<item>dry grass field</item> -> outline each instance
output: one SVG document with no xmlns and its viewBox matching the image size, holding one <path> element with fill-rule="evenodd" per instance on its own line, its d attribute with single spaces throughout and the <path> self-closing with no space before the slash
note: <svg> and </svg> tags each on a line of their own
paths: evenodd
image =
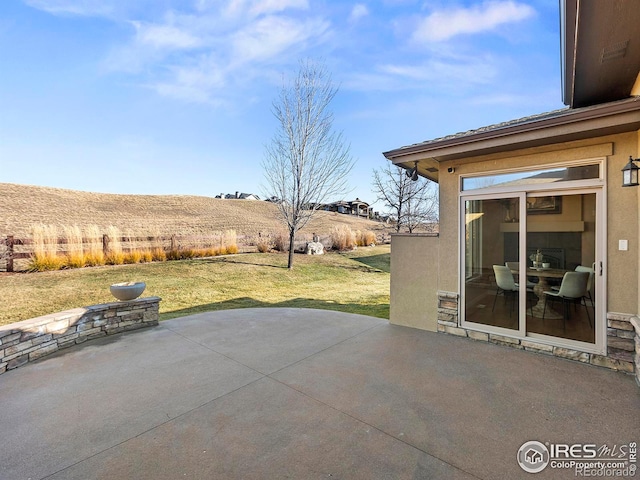
<svg viewBox="0 0 640 480">
<path fill-rule="evenodd" d="M 235 230 L 239 237 L 255 237 L 259 234 L 275 234 L 284 230 L 278 219 L 276 206 L 268 202 L 240 200 L 225 200 L 199 196 L 171 195 L 126 195 L 93 193 L 54 188 L 0 183 L 0 239 L 11 234 L 17 238 L 28 237 L 33 224 L 51 224 L 61 226 L 80 226 L 96 225 L 105 231 L 111 225 L 130 235 L 146 236 L 207 234 L 213 231 Z M 336 213 L 318 212 L 317 216 L 301 233 L 305 235 L 329 235 L 335 225 L 347 225 L 353 230 L 370 230 L 380 235 L 390 233 L 391 229 L 381 223 Z"/>
</svg>

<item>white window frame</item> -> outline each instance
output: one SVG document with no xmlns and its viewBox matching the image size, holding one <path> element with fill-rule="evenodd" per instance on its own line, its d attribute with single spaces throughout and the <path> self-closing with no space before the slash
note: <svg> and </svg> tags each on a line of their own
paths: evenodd
<svg viewBox="0 0 640 480">
<path fill-rule="evenodd" d="M 459 193 L 459 219 L 458 223 L 459 253 L 458 271 L 460 299 L 459 312 L 461 327 L 471 330 L 502 335 L 523 340 L 534 340 L 538 343 L 606 355 L 606 303 L 607 228 L 606 183 L 606 156 L 575 161 L 533 165 L 525 167 L 484 171 L 460 176 L 458 187 Z M 520 278 L 526 278 L 526 234 L 527 230 L 526 197 L 544 196 L 551 192 L 560 195 L 596 193 L 596 219 L 597 223 L 595 289 L 598 296 L 594 321 L 595 325 L 595 344 L 526 332 L 526 289 L 520 289 L 518 331 L 465 321 L 465 277 L 466 271 L 465 260 L 465 201 L 474 200 L 483 200 L 518 197 L 520 215 L 519 244 Z M 462 191 L 463 178 L 553 169 L 599 164 L 599 174 L 598 178 L 541 184 L 489 187 Z"/>
</svg>

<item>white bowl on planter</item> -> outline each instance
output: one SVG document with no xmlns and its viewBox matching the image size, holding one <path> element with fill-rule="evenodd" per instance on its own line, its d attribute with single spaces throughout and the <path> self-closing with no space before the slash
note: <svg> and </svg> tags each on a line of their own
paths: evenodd
<svg viewBox="0 0 640 480">
<path fill-rule="evenodd" d="M 120 301 L 124 301 L 133 300 L 137 298 L 142 294 L 146 287 L 146 284 L 143 282 L 125 282 L 111 285 L 110 290 L 111 294 Z"/>
</svg>

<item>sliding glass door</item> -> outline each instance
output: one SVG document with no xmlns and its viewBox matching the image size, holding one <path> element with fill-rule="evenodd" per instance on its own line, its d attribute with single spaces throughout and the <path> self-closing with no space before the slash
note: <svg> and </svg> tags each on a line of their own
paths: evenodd
<svg viewBox="0 0 640 480">
<path fill-rule="evenodd" d="M 519 256 L 519 213 L 521 201 L 519 197 L 508 196 L 500 198 L 484 198 L 472 199 L 464 201 L 465 219 L 464 244 L 465 273 L 464 284 L 464 305 L 466 321 L 510 330 L 519 330 L 520 297 L 516 274 L 511 271 L 518 268 Z M 513 230 L 508 239 L 502 230 L 505 223 Z M 512 243 L 507 246 L 506 240 Z"/>
<path fill-rule="evenodd" d="M 531 195 L 527 197 L 526 248 L 529 278 L 534 285 L 533 289 L 536 296 L 536 303 L 527 317 L 527 332 L 595 344 L 596 294 L 596 246 L 598 242 L 597 205 L 597 192 L 556 195 Z"/>
<path fill-rule="evenodd" d="M 462 327 L 520 338 L 531 337 L 555 345 L 592 351 L 603 351 L 606 332 L 604 302 L 603 254 L 604 250 L 604 192 L 601 186 L 585 187 L 588 182 L 599 184 L 599 170 L 591 164 L 583 168 L 573 167 L 527 177 L 515 181 L 510 178 L 501 184 L 487 183 L 500 175 L 463 180 L 461 199 L 461 312 Z M 575 188 L 568 188 L 576 172 L 580 173 Z M 534 183 L 540 177 L 548 183 Z M 464 192 L 465 185 L 469 185 L 469 192 Z"/>
</svg>

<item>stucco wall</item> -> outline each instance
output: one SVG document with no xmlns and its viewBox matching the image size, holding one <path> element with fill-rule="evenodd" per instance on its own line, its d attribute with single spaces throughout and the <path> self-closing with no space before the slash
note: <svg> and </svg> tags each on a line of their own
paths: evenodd
<svg viewBox="0 0 640 480">
<path fill-rule="evenodd" d="M 394 324 L 412 327 L 432 331 L 437 331 L 437 300 L 436 292 L 438 288 L 439 239 L 436 235 L 392 234 L 391 247 L 390 313 L 390 322 Z"/>
<path fill-rule="evenodd" d="M 638 205 L 639 187 L 633 187 L 623 188 L 621 170 L 627 163 L 630 155 L 638 151 L 638 137 L 635 133 L 618 136 L 614 146 L 614 155 L 610 157 L 607 164 L 608 184 L 607 196 L 608 208 L 608 240 L 607 244 L 608 258 L 607 270 L 608 280 L 608 306 L 607 311 L 637 314 L 639 310 L 638 297 L 638 262 L 640 251 L 638 247 L 638 218 L 639 214 Z M 629 247 L 628 251 L 619 251 L 618 242 L 623 239 L 628 240 Z"/>
<path fill-rule="evenodd" d="M 580 141 L 477 157 L 470 164 L 468 159 L 440 163 L 440 283 L 437 289 L 453 292 L 459 292 L 458 276 L 459 222 L 459 210 L 458 199 L 460 176 L 466 174 L 491 171 L 526 166 L 543 166 L 549 164 L 571 161 L 606 157 L 607 189 L 607 288 L 608 298 L 607 311 L 636 314 L 640 311 L 639 274 L 640 250 L 638 246 L 640 235 L 639 215 L 640 209 L 640 187 L 621 188 L 621 169 L 627 162 L 630 155 L 638 155 L 640 140 L 640 132 L 607 136 Z M 618 242 L 621 238 L 629 241 L 629 251 L 618 251 Z M 450 174 L 446 171 L 452 166 L 456 171 Z"/>
<path fill-rule="evenodd" d="M 458 224 L 459 218 L 458 193 L 459 171 L 452 174 L 447 173 L 447 167 L 441 164 L 439 180 L 440 193 L 439 197 L 440 207 L 439 223 L 440 241 L 440 280 L 438 288 L 439 290 L 451 292 L 459 292 L 458 277 L 458 253 L 459 243 L 458 234 L 459 228 Z"/>
</svg>

